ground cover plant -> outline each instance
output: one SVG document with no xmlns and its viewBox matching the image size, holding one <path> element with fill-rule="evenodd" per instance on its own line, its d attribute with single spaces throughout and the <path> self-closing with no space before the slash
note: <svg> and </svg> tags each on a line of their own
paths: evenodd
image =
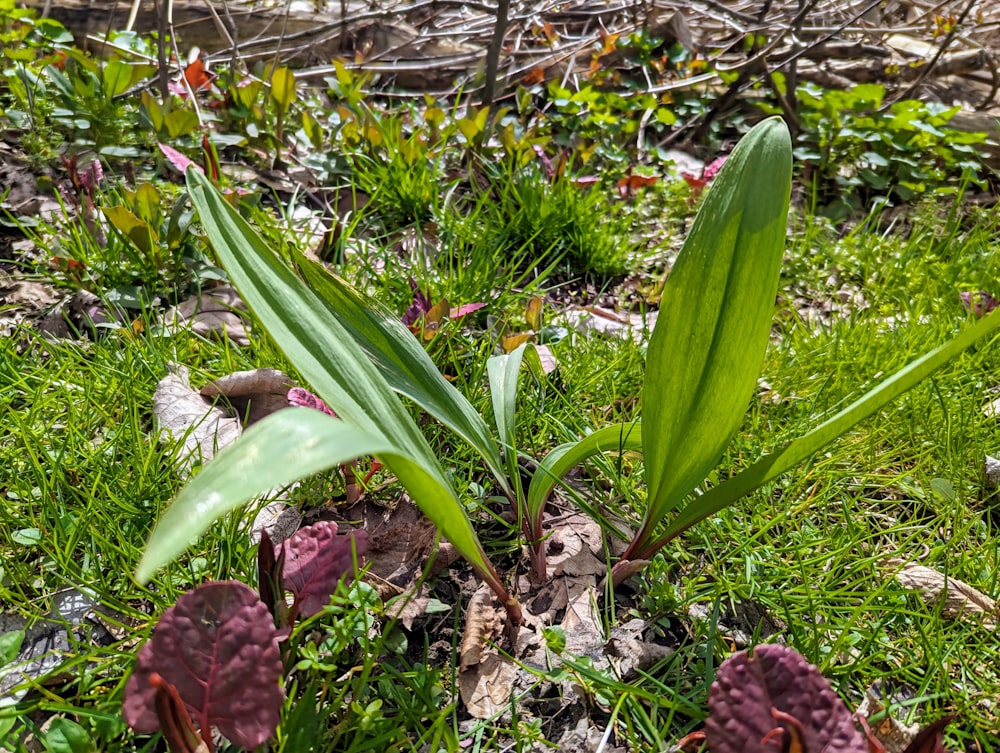
<svg viewBox="0 0 1000 753">
<path fill-rule="evenodd" d="M 787 204 L 790 147 L 777 120 L 751 131 L 720 173 L 685 178 L 654 161 L 623 168 L 620 132 L 573 118 L 656 106 L 647 100 L 558 92 L 538 116 L 529 107 L 495 115 L 446 101 L 388 108 L 342 68 L 319 96 L 286 72 L 217 79 L 164 98 L 153 89 L 120 97 L 142 71 L 89 59 L 48 71 L 63 36 L 46 26 L 4 76 L 43 87 L 7 90 L 8 121 L 40 118 L 32 159 L 67 190 L 57 211 L 28 219 L 11 210 L 4 242 L 3 290 L 89 291 L 100 298 L 42 319 L 8 296 L 0 352 L 0 595 L 2 599 L 0 747 L 13 750 L 161 749 L 202 750 L 229 745 L 284 750 L 525 750 L 572 746 L 576 728 L 592 747 L 662 751 L 680 740 L 686 748 L 823 750 L 798 692 L 779 702 L 769 660 L 815 689 L 853 750 L 898 733 L 909 751 L 995 748 L 997 688 L 997 503 L 979 471 L 1000 437 L 995 417 L 981 410 L 995 392 L 995 316 L 983 316 L 997 279 L 995 211 L 965 206 L 960 195 L 914 207 L 902 220 L 874 211 L 837 226 L 812 214 L 815 202 Z M 289 375 L 278 393 L 282 409 L 211 461 L 192 460 L 177 440 L 163 441 L 150 409 L 172 364 L 188 365 L 197 384 L 267 366 Z M 405 580 L 386 570 L 386 541 L 415 537 L 420 524 L 381 531 L 409 508 L 404 488 L 504 600 L 519 631 L 474 632 L 479 668 L 461 639 L 466 624 L 485 611 L 466 565 L 440 569 L 449 547 L 408 555 Z M 264 191 L 226 175 L 227 163 L 260 164 L 262 156 L 303 159 L 341 181 L 345 211 L 320 230 L 297 189 Z M 231 626 L 250 626 L 263 661 L 226 667 L 258 692 L 225 699 L 188 683 L 164 657 L 208 644 L 229 652 Z M 285 544 L 253 543 L 245 500 L 308 474 L 291 493 L 307 519 Z M 225 309 L 226 334 L 177 326 L 165 306 L 218 290 L 222 281 L 239 287 L 251 311 Z M 492 659 L 495 644 L 514 657 L 496 664 L 529 678 L 484 713 L 471 713 L 463 683 Z M 725 695 L 761 666 L 767 693 L 747 735 L 728 739 Z M 593 555 L 607 583 L 582 587 L 569 556 L 578 506 L 600 523 Z M 542 623 L 535 591 L 549 582 L 582 599 Z M 114 119 L 134 158 L 86 141 L 97 117 Z M 74 121 L 56 73 L 89 93 Z M 576 215 L 590 245 L 556 243 Z M 590 620 L 571 624 L 563 615 L 593 601 Z M 253 411 L 231 396 L 227 415 L 237 422 Z M 516 220 L 524 224 L 507 236 L 480 232 Z M 597 630 L 598 651 L 580 649 L 584 631 Z M 614 322 L 618 335 L 587 331 L 595 321 Z M 515 650 L 532 639 L 544 662 Z M 85 148 L 52 160 L 69 138 Z M 665 114 L 648 127 L 662 132 L 674 122 Z M 806 125 L 827 127 L 819 108 Z M 611 207 L 613 223 L 593 218 Z"/>
</svg>

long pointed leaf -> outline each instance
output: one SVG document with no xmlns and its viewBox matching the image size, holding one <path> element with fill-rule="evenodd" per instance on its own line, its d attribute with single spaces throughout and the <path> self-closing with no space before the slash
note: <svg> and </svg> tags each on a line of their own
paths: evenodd
<svg viewBox="0 0 1000 753">
<path fill-rule="evenodd" d="M 530 346 L 526 343 L 518 347 L 512 353 L 491 357 L 487 362 L 487 370 L 494 416 L 499 438 L 504 447 L 506 472 L 512 486 L 519 518 L 525 514 L 523 503 L 523 493 L 518 466 L 518 458 L 515 435 L 516 401 L 521 365 L 525 351 Z"/>
<path fill-rule="evenodd" d="M 387 467 L 396 475 L 424 513 L 491 586 L 504 590 L 476 535 L 462 505 L 424 436 L 376 368 L 322 300 L 268 249 L 260 237 L 224 199 L 205 176 L 190 168 L 186 174 L 189 190 L 201 222 L 234 285 L 280 347 L 317 393 L 341 418 L 377 436 L 390 437 L 395 447 L 404 447 L 407 454 L 384 457 Z"/>
<path fill-rule="evenodd" d="M 951 340 L 909 364 L 839 412 L 806 434 L 792 441 L 775 453 L 765 456 L 737 475 L 710 490 L 687 505 L 667 527 L 663 534 L 644 551 L 636 555 L 641 560 L 677 535 L 706 517 L 718 512 L 755 489 L 771 481 L 797 465 L 852 428 L 881 409 L 979 340 L 1000 327 L 1000 309 L 973 324 Z"/>
<path fill-rule="evenodd" d="M 425 350 L 409 330 L 379 303 L 359 291 L 321 265 L 296 252 L 295 263 L 304 279 L 337 316 L 339 320 L 380 371 L 394 391 L 407 397 L 464 439 L 479 453 L 507 492 L 507 480 L 497 444 L 484 420 L 464 396 L 444 378 Z"/>
<path fill-rule="evenodd" d="M 159 520 L 150 538 L 136 572 L 137 581 L 147 582 L 156 570 L 176 557 L 211 525 L 215 520 L 258 496 L 302 478 L 366 455 L 387 455 L 393 448 L 385 438 L 348 424 L 320 412 L 306 409 L 281 410 L 255 424 L 235 443 L 222 451 L 186 486 Z"/>
<path fill-rule="evenodd" d="M 536 536 L 540 533 L 545 503 L 552 491 L 566 473 L 592 456 L 599 453 L 635 451 L 642 450 L 641 427 L 638 421 L 604 427 L 578 441 L 563 444 L 555 448 L 541 461 L 532 477 L 527 496 L 527 509 L 533 532 Z"/>
<path fill-rule="evenodd" d="M 643 416 L 642 431 L 649 502 L 638 540 L 648 535 L 656 523 L 680 502 L 714 467 L 740 425 L 755 386 L 769 336 L 785 239 L 791 177 L 791 145 L 787 129 L 781 119 L 769 119 L 757 125 L 741 140 L 718 175 L 697 216 L 683 248 L 665 284 L 659 316 L 649 344 L 642 404 Z"/>
</svg>

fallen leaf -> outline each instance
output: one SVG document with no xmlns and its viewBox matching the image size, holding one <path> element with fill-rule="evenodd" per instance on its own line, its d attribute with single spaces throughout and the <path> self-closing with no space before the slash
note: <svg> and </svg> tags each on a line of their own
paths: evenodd
<svg viewBox="0 0 1000 753">
<path fill-rule="evenodd" d="M 161 441 L 180 441 L 183 445 L 177 456 L 178 468 L 186 474 L 194 463 L 210 460 L 221 449 L 233 443 L 242 433 L 241 421 L 220 407 L 213 404 L 198 391 L 190 386 L 188 368 L 175 364 L 168 364 L 168 375 L 159 382 L 154 393 L 152 410 Z"/>
<path fill-rule="evenodd" d="M 866 723 L 871 734 L 884 747 L 886 753 L 903 753 L 919 732 L 919 725 L 906 725 L 894 716 L 885 706 L 882 701 L 880 692 L 875 688 L 870 688 L 866 691 L 864 700 L 857 708 L 855 715 Z M 881 716 L 877 723 L 870 723 L 871 717 Z"/>
<path fill-rule="evenodd" d="M 235 415 L 243 420 L 244 428 L 249 426 L 276 411 L 289 406 L 287 395 L 294 386 L 294 382 L 280 370 L 263 368 L 247 371 L 235 372 L 205 384 L 199 393 L 206 398 L 224 397 L 233 409 Z"/>
<path fill-rule="evenodd" d="M 895 574 L 896 580 L 905 588 L 918 591 L 925 602 L 934 605 L 943 599 L 942 612 L 946 617 L 982 618 L 984 627 L 989 630 L 996 630 L 997 605 L 993 599 L 960 580 L 946 576 L 934 569 L 913 563 L 904 564 L 899 560 L 892 559 L 887 563 L 894 566 L 903 565 Z"/>
<path fill-rule="evenodd" d="M 227 337 L 238 345 L 245 346 L 249 344 L 245 320 L 242 313 L 247 309 L 235 289 L 230 286 L 224 285 L 201 293 L 170 309 L 163 317 L 162 323 L 168 332 L 174 333 L 185 327 L 190 326 L 193 333 L 203 337 Z"/>
<path fill-rule="evenodd" d="M 94 595 L 81 589 L 69 588 L 51 595 L 51 610 L 47 616 L 28 625 L 26 618 L 13 614 L 0 614 L 0 636 L 23 630 L 24 636 L 14 661 L 0 666 L 0 707 L 11 705 L 21 699 L 30 690 L 30 683 L 36 683 L 65 664 L 66 657 L 74 652 L 74 646 L 84 643 L 105 646 L 114 642 L 115 638 L 104 626 L 102 620 L 94 619 L 101 607 Z"/>
</svg>

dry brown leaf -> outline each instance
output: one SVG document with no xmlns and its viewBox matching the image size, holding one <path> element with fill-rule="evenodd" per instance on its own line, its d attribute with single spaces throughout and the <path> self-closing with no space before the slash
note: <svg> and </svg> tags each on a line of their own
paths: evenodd
<svg viewBox="0 0 1000 753">
<path fill-rule="evenodd" d="M 463 672 L 479 663 L 487 643 L 498 639 L 502 632 L 503 620 L 494 605 L 494 596 L 487 584 L 481 584 L 470 601 L 467 608 L 465 629 L 460 649 L 460 660 L 459 671 Z"/>
<path fill-rule="evenodd" d="M 930 604 L 934 604 L 943 599 L 942 613 L 947 616 L 971 618 L 979 616 L 983 617 L 983 626 L 990 630 L 995 630 L 997 610 L 995 601 L 973 587 L 955 578 L 948 577 L 931 568 L 912 563 L 903 564 L 898 560 L 890 560 L 891 565 L 903 565 L 895 574 L 896 580 L 905 588 L 918 591 L 923 599 Z"/>
<path fill-rule="evenodd" d="M 634 679 L 640 670 L 646 670 L 673 653 L 672 647 L 645 640 L 644 635 L 650 626 L 645 620 L 634 618 L 627 622 L 612 628 L 605 650 L 617 672 L 619 677 L 625 680 Z"/>
<path fill-rule="evenodd" d="M 235 414 L 243 420 L 245 428 L 278 410 L 289 407 L 287 393 L 296 384 L 281 371 L 276 369 L 256 369 L 248 371 L 235 372 L 208 383 L 201 388 L 200 394 L 208 398 L 225 397 L 234 410 Z"/>
<path fill-rule="evenodd" d="M 247 308 L 235 289 L 228 285 L 215 288 L 188 299 L 166 313 L 162 321 L 165 328 L 172 333 L 189 325 L 194 333 L 204 337 L 227 337 L 239 345 L 248 345 L 249 341 L 242 312 Z"/>
</svg>

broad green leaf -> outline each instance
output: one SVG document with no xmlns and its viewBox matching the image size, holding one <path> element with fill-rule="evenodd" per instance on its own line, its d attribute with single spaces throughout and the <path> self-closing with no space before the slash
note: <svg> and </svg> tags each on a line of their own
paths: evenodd
<svg viewBox="0 0 1000 753">
<path fill-rule="evenodd" d="M 540 463 L 532 477 L 527 496 L 527 509 L 533 532 L 540 532 L 545 503 L 552 491 L 566 473 L 595 454 L 602 453 L 620 453 L 628 451 L 638 451 L 642 449 L 642 431 L 639 421 L 608 426 L 598 430 L 578 441 L 563 444 L 553 449 Z"/>
<path fill-rule="evenodd" d="M 0 666 L 12 663 L 17 657 L 25 636 L 24 630 L 11 630 L 4 633 L 0 634 Z"/>
<path fill-rule="evenodd" d="M 363 455 L 386 455 L 392 445 L 379 434 L 363 430 L 319 411 L 302 408 L 289 408 L 268 416 L 254 425 L 234 444 L 224 449 L 198 473 L 182 491 L 159 520 L 149 540 L 136 573 L 137 581 L 145 583 L 157 569 L 174 559 L 199 537 L 215 520 L 255 498 L 305 477 L 353 460 Z"/>
<path fill-rule="evenodd" d="M 444 378 L 424 348 L 402 322 L 377 301 L 366 296 L 316 262 L 296 253 L 293 257 L 296 266 L 307 283 L 320 297 L 380 371 L 393 390 L 411 400 L 461 437 L 481 455 L 505 491 L 509 491 L 503 464 L 495 439 L 481 416 L 463 395 Z"/>
<path fill-rule="evenodd" d="M 228 204 L 206 176 L 191 167 L 187 172 L 188 188 L 202 224 L 234 285 L 275 341 L 319 396 L 345 421 L 377 437 L 390 437 L 393 447 L 404 448 L 405 452 L 380 456 L 412 496 L 416 504 L 490 585 L 504 589 L 487 559 L 463 507 L 421 431 L 364 352 L 328 308 L 267 246 L 247 222 Z"/>
<path fill-rule="evenodd" d="M 41 736 L 41 741 L 47 753 L 91 753 L 95 748 L 94 743 L 85 729 L 79 724 L 63 717 L 55 717 Z"/>
<path fill-rule="evenodd" d="M 982 338 L 1000 327 L 1000 309 L 977 322 L 948 342 L 911 363 L 884 381 L 847 407 L 801 437 L 792 441 L 776 452 L 765 456 L 735 476 L 711 489 L 691 502 L 673 519 L 659 538 L 637 554 L 637 558 L 643 559 L 677 535 L 703 519 L 721 510 L 794 467 L 881 409 Z"/>
<path fill-rule="evenodd" d="M 291 104 L 295 101 L 296 97 L 295 77 L 292 71 L 285 67 L 277 67 L 273 72 L 271 78 L 271 95 L 282 111 L 287 111 Z"/>
<path fill-rule="evenodd" d="M 756 383 L 769 336 L 784 247 L 791 178 L 791 145 L 787 128 L 779 118 L 770 118 L 757 125 L 741 140 L 715 179 L 664 287 L 659 315 L 649 345 L 642 403 L 642 435 L 649 500 L 643 526 L 636 538 L 640 542 L 666 513 L 677 506 L 715 466 L 740 425 Z"/>
<path fill-rule="evenodd" d="M 132 84 L 133 73 L 131 65 L 119 60 L 110 60 L 105 67 L 103 73 L 102 87 L 106 96 L 110 99 L 126 91 Z"/>
<path fill-rule="evenodd" d="M 110 223 L 124 236 L 146 255 L 154 256 L 156 252 L 156 244 L 158 240 L 158 235 L 155 229 L 148 223 L 123 206 L 103 206 L 102 211 Z"/>
</svg>

